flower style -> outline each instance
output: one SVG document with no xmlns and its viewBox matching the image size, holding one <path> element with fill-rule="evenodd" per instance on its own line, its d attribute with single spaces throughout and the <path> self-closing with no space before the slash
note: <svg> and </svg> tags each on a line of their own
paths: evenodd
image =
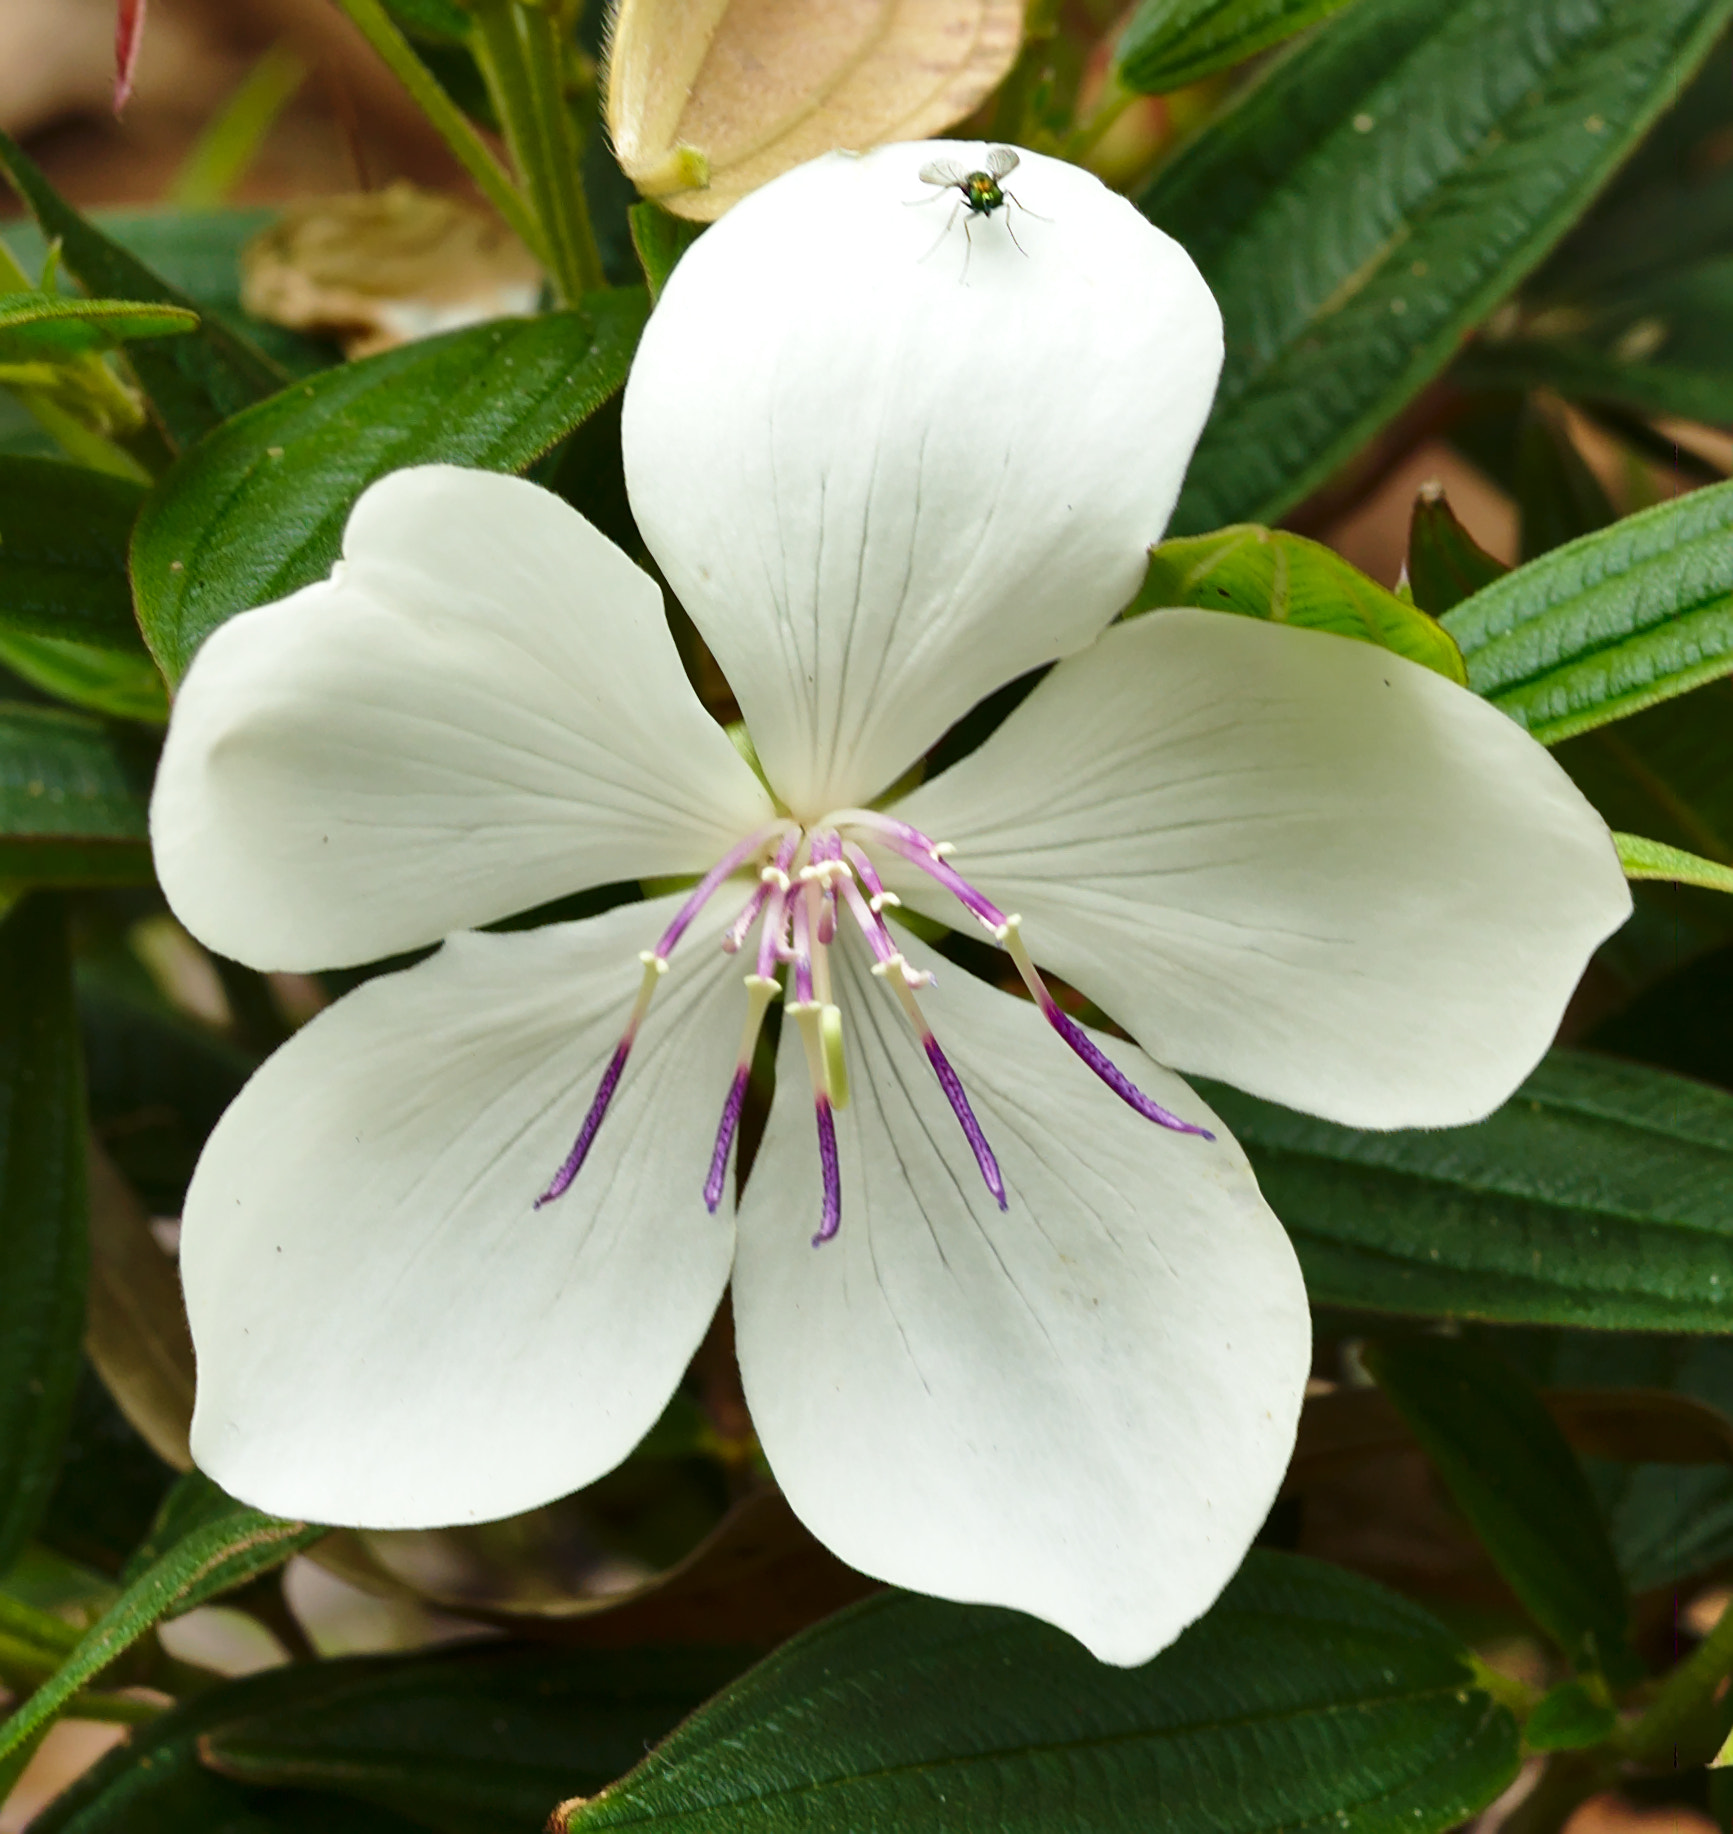
<svg viewBox="0 0 1733 1834">
<path fill-rule="evenodd" d="M 686 255 L 649 324 L 624 402 L 626 476 L 641 533 L 732 685 L 762 767 L 755 773 L 688 687 L 655 585 L 571 508 L 523 481 L 438 467 L 396 473 L 362 495 L 330 580 L 232 619 L 205 644 L 179 693 L 152 822 L 168 898 L 206 943 L 258 968 L 341 967 L 448 939 L 429 961 L 370 981 L 314 1020 L 262 1067 L 212 1135 L 188 1196 L 181 1256 L 200 1369 L 194 1453 L 232 1493 L 269 1509 L 364 1527 L 430 1526 L 519 1512 L 595 1479 L 627 1454 L 665 1406 L 731 1277 L 742 1380 L 765 1452 L 794 1509 L 843 1559 L 894 1584 L 1036 1612 L 1118 1664 L 1145 1660 L 1205 1609 L 1236 1567 L 1280 1484 L 1308 1368 L 1309 1318 L 1295 1258 L 1236 1144 L 1170 1064 L 1359 1126 L 1466 1123 L 1503 1100 L 1543 1051 L 1588 953 L 1629 910 L 1607 831 L 1546 753 L 1471 693 L 1366 643 L 1189 609 L 1115 623 L 1167 518 L 1212 394 L 1222 346 L 1214 301 L 1183 252 L 1085 173 L 1024 154 L 1014 243 L 1002 217 L 964 222 L 917 177 L 935 151 L 978 166 L 983 149 L 924 145 L 816 160 L 746 199 Z M 757 1034 L 775 997 L 786 1003 L 768 1128 L 737 1205 L 730 1156 Z M 985 695 L 1058 661 L 983 745 L 902 796 L 909 768 Z M 565 893 L 694 874 L 698 887 L 527 932 L 472 932 Z M 898 903 L 994 945 L 1020 999 L 942 959 L 898 920 Z M 1140 1043 L 1085 1030 L 1050 995 L 1035 964 L 1062 975 Z"/>
</svg>

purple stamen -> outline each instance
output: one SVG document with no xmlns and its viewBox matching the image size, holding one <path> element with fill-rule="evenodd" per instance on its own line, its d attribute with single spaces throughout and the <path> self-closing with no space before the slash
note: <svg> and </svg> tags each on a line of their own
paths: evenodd
<svg viewBox="0 0 1733 1834">
<path fill-rule="evenodd" d="M 724 881 L 761 850 L 780 825 L 776 823 L 748 836 L 721 858 L 700 881 L 664 933 L 655 950 L 657 956 L 666 960 L 685 932 Z"/>
<path fill-rule="evenodd" d="M 737 1070 L 732 1082 L 722 1111 L 709 1171 L 703 1194 L 708 1210 L 715 1213 L 723 1193 L 728 1156 L 740 1119 L 749 1081 L 749 1065 L 743 1063 Z"/>
<path fill-rule="evenodd" d="M 924 1047 L 941 1087 L 950 1103 L 974 1155 L 988 1189 L 1003 1212 L 1008 1208 L 1007 1196 L 996 1159 L 974 1115 L 960 1080 L 936 1039 L 929 1031 L 923 1039 Z"/>
<path fill-rule="evenodd" d="M 814 1000 L 811 952 L 810 923 L 807 898 L 797 894 L 791 901 L 792 911 L 792 944 L 791 959 L 794 973 L 796 1002 L 804 1004 Z"/>
<path fill-rule="evenodd" d="M 816 1096 L 815 1106 L 823 1187 L 823 1206 L 820 1229 L 812 1238 L 812 1245 L 816 1248 L 833 1239 L 840 1228 L 841 1190 L 840 1171 L 832 1109 L 827 1096 L 821 1093 Z"/>
<path fill-rule="evenodd" d="M 1116 1094 L 1139 1114 L 1167 1129 L 1213 1141 L 1216 1136 L 1208 1129 L 1186 1122 L 1145 1095 L 1094 1043 L 1077 1023 L 1056 1004 L 1050 993 L 1041 1002 L 1041 1008 L 1048 1021 L 1080 1059 Z"/>
<path fill-rule="evenodd" d="M 537 1210 L 563 1195 L 575 1179 L 585 1160 L 618 1085 L 635 1036 L 629 1032 L 619 1043 L 604 1074 L 573 1148 L 549 1187 L 536 1199 L 533 1207 Z"/>
<path fill-rule="evenodd" d="M 869 898 L 898 903 L 893 894 L 886 894 L 884 886 L 870 858 L 863 849 L 853 842 L 846 842 L 842 844 L 843 854 L 864 886 Z"/>
</svg>

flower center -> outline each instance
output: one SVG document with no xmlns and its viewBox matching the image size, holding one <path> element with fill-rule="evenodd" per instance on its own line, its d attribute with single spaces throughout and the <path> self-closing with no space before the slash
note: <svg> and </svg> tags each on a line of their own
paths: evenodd
<svg viewBox="0 0 1733 1834">
<path fill-rule="evenodd" d="M 856 925 L 874 956 L 873 972 L 896 998 L 920 1042 L 992 1196 L 1004 1210 L 1008 1201 L 1000 1169 L 963 1087 L 915 996 L 935 978 L 906 962 L 883 916 L 901 901 L 885 888 L 869 847 L 916 866 L 952 895 L 1010 957 L 1045 1019 L 1083 1063 L 1131 1108 L 1163 1128 L 1213 1141 L 1210 1131 L 1180 1119 L 1139 1090 L 1056 1001 L 1022 941 L 1019 916 L 1004 913 L 948 864 L 953 848 L 888 815 L 847 808 L 808 826 L 784 818 L 748 835 L 705 874 L 652 949 L 642 952 L 643 976 L 636 1002 L 567 1159 L 535 1204 L 537 1210 L 569 1189 L 583 1165 L 622 1077 L 633 1044 L 673 949 L 726 881 L 756 865 L 758 881 L 720 943 L 726 953 L 739 954 L 755 928 L 759 932 L 754 969 L 745 976 L 747 1005 L 736 1066 L 724 1102 L 702 1196 L 712 1213 L 718 1207 L 748 1088 L 751 1064 L 767 1009 L 779 993 L 801 1034 L 813 1093 L 822 1178 L 821 1215 L 814 1247 L 835 1237 L 841 1222 L 841 1183 L 834 1116 L 849 1100 L 841 1011 L 833 999 L 829 958 L 842 912 Z"/>
</svg>

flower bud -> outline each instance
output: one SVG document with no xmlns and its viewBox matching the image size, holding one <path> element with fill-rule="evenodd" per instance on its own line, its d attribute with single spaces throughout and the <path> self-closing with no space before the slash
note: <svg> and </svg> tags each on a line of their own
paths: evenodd
<svg viewBox="0 0 1733 1834">
<path fill-rule="evenodd" d="M 827 151 L 926 137 L 968 115 L 1004 78 L 1018 53 L 1022 0 L 620 0 L 609 37 L 606 115 L 619 164 L 642 193 L 689 220 L 713 221 L 738 199 L 787 169 Z"/>
</svg>

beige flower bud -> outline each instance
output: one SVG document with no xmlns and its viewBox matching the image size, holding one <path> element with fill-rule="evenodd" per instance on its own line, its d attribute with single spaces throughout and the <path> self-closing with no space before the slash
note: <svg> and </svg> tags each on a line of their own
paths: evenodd
<svg viewBox="0 0 1733 1834">
<path fill-rule="evenodd" d="M 968 115 L 1003 80 L 1015 59 L 1021 34 L 1022 0 L 620 0 L 611 31 L 607 78 L 607 116 L 617 158 L 640 191 L 684 218 L 711 221 L 753 188 L 824 151 L 926 137 Z"/>
</svg>

